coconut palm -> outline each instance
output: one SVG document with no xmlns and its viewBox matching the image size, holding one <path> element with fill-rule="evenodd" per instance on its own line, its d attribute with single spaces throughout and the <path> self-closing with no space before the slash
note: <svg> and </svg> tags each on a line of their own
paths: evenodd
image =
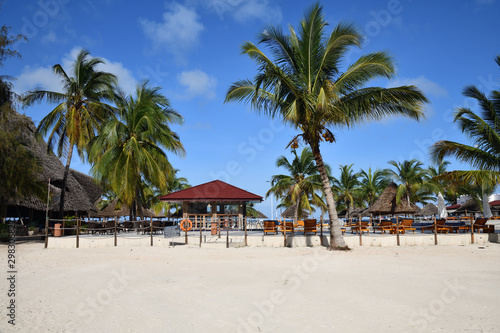
<svg viewBox="0 0 500 333">
<path fill-rule="evenodd" d="M 150 88 L 146 82 L 136 88 L 136 97 L 119 95 L 115 96 L 115 102 L 117 109 L 117 115 L 106 122 L 102 127 L 99 134 L 89 144 L 89 160 L 94 163 L 91 171 L 97 179 L 106 179 L 110 186 L 124 204 L 132 208 L 134 218 L 138 215 L 143 218 L 142 208 L 144 194 L 142 190 L 145 184 L 165 190 L 168 179 L 173 177 L 175 172 L 167 157 L 165 150 L 183 156 L 184 149 L 177 134 L 170 129 L 169 123 L 183 123 L 183 117 L 171 108 L 168 99 L 159 92 L 160 88 Z"/>
<path fill-rule="evenodd" d="M 279 118 L 299 132 L 290 144 L 296 148 L 299 138 L 311 148 L 319 171 L 326 199 L 331 226 L 330 231 L 330 249 L 345 247 L 329 180 L 320 150 L 321 142 L 334 142 L 333 128 L 351 127 L 358 123 L 374 120 L 393 115 L 403 115 L 417 120 L 423 117 L 422 106 L 427 100 L 419 90 L 412 86 L 405 86 L 392 88 L 364 87 L 369 80 L 379 78 L 390 78 L 394 76 L 395 70 L 391 57 L 385 52 L 375 52 L 362 56 L 347 68 L 342 70 L 342 61 L 351 47 L 359 47 L 363 41 L 359 30 L 351 24 L 341 23 L 334 27 L 332 32 L 327 35 L 327 23 L 324 18 L 322 6 L 315 4 L 306 12 L 297 32 L 291 25 L 287 36 L 280 27 L 269 26 L 259 36 L 259 43 L 267 47 L 274 58 L 268 57 L 258 46 L 250 42 L 243 43 L 242 53 L 247 55 L 258 64 L 258 72 L 254 80 L 241 80 L 232 84 L 227 93 L 225 101 L 248 102 L 253 109 L 275 118 Z"/>
<path fill-rule="evenodd" d="M 400 204 L 403 199 L 409 203 L 419 203 L 426 204 L 430 201 L 433 201 L 432 193 L 439 190 L 431 181 L 430 183 L 427 169 L 423 168 L 423 163 L 415 159 L 411 160 L 406 160 L 402 162 L 390 161 L 388 163 L 395 167 L 395 170 L 388 169 L 389 175 L 393 178 L 396 183 L 399 183 L 396 198 L 397 203 Z"/>
<path fill-rule="evenodd" d="M 145 207 L 153 209 L 156 214 L 164 213 L 167 217 L 173 207 L 178 211 L 181 207 L 181 205 L 159 200 L 158 198 L 162 195 L 174 192 L 191 187 L 188 182 L 187 178 L 183 177 L 178 177 L 177 173 L 181 171 L 178 169 L 174 169 L 173 177 L 167 180 L 166 189 L 161 189 L 157 187 L 151 186 L 146 187 L 144 190 L 146 197 L 146 202 Z"/>
<path fill-rule="evenodd" d="M 103 61 L 97 58 L 91 58 L 86 50 L 81 50 L 73 65 L 71 77 L 59 63 L 53 66 L 54 73 L 60 78 L 63 86 L 63 92 L 56 92 L 37 89 L 28 92 L 23 98 L 23 103 L 28 106 L 45 101 L 58 104 L 53 110 L 40 121 L 36 134 L 45 136 L 50 131 L 48 139 L 48 149 L 52 149 L 57 143 L 57 156 L 66 158 L 66 165 L 61 187 L 60 206 L 60 215 L 63 216 L 67 180 L 74 148 L 76 147 L 79 156 L 83 158 L 85 148 L 89 141 L 95 136 L 100 124 L 112 114 L 112 108 L 104 103 L 110 98 L 110 91 L 116 83 L 116 77 L 112 74 L 102 71 L 97 68 Z"/>
<path fill-rule="evenodd" d="M 492 91 L 489 98 L 475 86 L 471 85 L 464 88 L 463 95 L 476 100 L 481 109 L 480 113 L 473 112 L 470 108 L 462 107 L 456 109 L 454 120 L 458 125 L 460 129 L 473 143 L 473 145 L 462 144 L 457 142 L 443 140 L 436 143 L 431 147 L 430 152 L 433 159 L 438 162 L 448 156 L 452 156 L 462 162 L 470 164 L 476 170 L 468 171 L 454 171 L 445 176 L 449 179 L 459 179 L 466 178 L 467 181 L 479 184 L 488 179 L 497 183 L 500 179 L 500 90 Z M 496 63 L 500 66 L 500 55 L 495 58 Z"/>
<path fill-rule="evenodd" d="M 313 206 L 324 207 L 325 204 L 321 197 L 322 193 L 322 185 L 318 170 L 314 162 L 314 156 L 309 148 L 304 148 L 299 156 L 295 150 L 292 151 L 294 158 L 291 162 L 284 156 L 280 156 L 276 162 L 276 167 L 286 169 L 289 174 L 276 175 L 272 176 L 271 183 L 271 188 L 266 194 L 266 198 L 272 195 L 283 200 L 278 207 L 289 207 L 296 204 L 294 215 L 295 222 L 303 214 L 303 210 L 314 211 Z"/>
<path fill-rule="evenodd" d="M 339 168 L 341 172 L 339 178 L 333 178 L 332 183 L 332 190 L 336 198 L 337 204 L 345 206 L 347 213 L 347 217 L 349 217 L 349 212 L 352 211 L 355 202 L 359 203 L 360 193 L 360 189 L 359 187 L 360 183 L 358 179 L 360 175 L 359 173 L 355 173 L 352 168 L 353 164 L 349 165 L 341 165 Z"/>
<path fill-rule="evenodd" d="M 369 171 L 361 170 L 360 175 L 360 188 L 361 194 L 368 206 L 372 206 L 375 201 L 378 197 L 389 184 L 391 179 L 388 176 L 388 171 L 385 169 L 382 170 L 378 169 L 372 172 L 371 166 L 368 170 Z"/>
</svg>

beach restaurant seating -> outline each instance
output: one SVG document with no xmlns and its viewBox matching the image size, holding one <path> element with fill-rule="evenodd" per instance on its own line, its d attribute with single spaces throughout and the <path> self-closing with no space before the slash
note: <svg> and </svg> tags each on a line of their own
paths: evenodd
<svg viewBox="0 0 500 333">
<path fill-rule="evenodd" d="M 392 227 L 392 221 L 390 220 L 381 220 L 378 225 L 374 225 L 373 227 L 374 231 L 374 234 L 376 230 L 380 230 L 382 235 L 384 233 L 387 231 L 391 232 L 390 231 Z"/>
<path fill-rule="evenodd" d="M 473 226 L 473 230 L 478 232 L 482 229 L 483 233 L 487 232 L 488 233 L 494 233 L 494 225 L 486 225 L 488 218 L 477 218 L 474 223 Z"/>
<path fill-rule="evenodd" d="M 268 232 L 272 232 L 274 234 L 278 233 L 277 232 L 277 229 L 275 221 L 269 220 L 265 220 L 263 221 L 264 225 L 264 234 L 265 236 Z"/>
<path fill-rule="evenodd" d="M 451 230 L 449 228 L 445 226 L 446 220 L 447 219 L 436 219 L 431 225 L 423 226 L 421 228 L 422 232 L 424 232 L 424 230 L 430 230 L 434 233 L 435 229 L 438 232 L 445 233 L 449 233 L 447 232 Z"/>
<path fill-rule="evenodd" d="M 306 233 L 312 233 L 314 232 L 317 236 L 317 231 L 316 224 L 317 226 L 316 219 L 306 219 L 303 221 L 304 231 L 304 235 L 306 235 Z"/>
</svg>

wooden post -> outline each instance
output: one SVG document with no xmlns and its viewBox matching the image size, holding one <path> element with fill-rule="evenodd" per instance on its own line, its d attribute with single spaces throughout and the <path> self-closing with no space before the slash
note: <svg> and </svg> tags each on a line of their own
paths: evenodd
<svg viewBox="0 0 500 333">
<path fill-rule="evenodd" d="M 475 221 L 472 219 L 472 215 L 471 217 L 471 244 L 474 244 L 474 231 L 473 226 Z"/>
<path fill-rule="evenodd" d="M 227 225 L 226 223 L 226 248 L 229 248 L 229 221 L 226 221 Z"/>
<path fill-rule="evenodd" d="M 202 241 L 202 223 L 200 218 L 200 239 L 199 243 L 200 241 L 199 247 L 201 247 Z M 204 215 L 203 218 L 204 220 Z"/>
<path fill-rule="evenodd" d="M 116 248 L 117 244 L 117 218 L 115 215 L 114 226 L 114 245 Z"/>
<path fill-rule="evenodd" d="M 322 247 L 323 245 L 323 215 L 321 215 L 320 218 L 320 243 Z"/>
<path fill-rule="evenodd" d="M 150 246 L 153 246 L 153 217 L 150 217 Z"/>
<path fill-rule="evenodd" d="M 79 236 L 80 224 L 80 220 L 81 219 L 77 218 L 77 222 L 76 237 L 76 248 L 79 248 Z"/>
<path fill-rule="evenodd" d="M 399 229 L 399 219 L 397 215 L 396 216 L 396 225 L 397 241 L 397 246 L 400 246 L 400 242 Z"/>
<path fill-rule="evenodd" d="M 187 229 L 187 228 L 185 228 L 185 243 L 187 246 L 188 242 Z"/>
<path fill-rule="evenodd" d="M 49 222 L 49 218 L 47 215 L 46 219 L 45 228 L 45 243 L 44 247 L 47 248 L 48 246 L 48 236 Z"/>
<path fill-rule="evenodd" d="M 360 217 L 358 222 L 359 224 L 359 245 L 362 246 L 362 236 L 361 223 L 361 219 Z"/>
<path fill-rule="evenodd" d="M 284 247 L 288 246 L 287 245 L 286 238 L 286 220 L 283 216 L 283 222 L 282 227 L 284 238 Z"/>
<path fill-rule="evenodd" d="M 245 247 L 247 247 L 248 246 L 247 241 L 247 220 L 246 215 L 243 219 L 245 234 Z"/>
<path fill-rule="evenodd" d="M 437 221 L 435 216 L 434 219 L 434 231 L 435 245 L 438 245 L 437 232 Z"/>
</svg>

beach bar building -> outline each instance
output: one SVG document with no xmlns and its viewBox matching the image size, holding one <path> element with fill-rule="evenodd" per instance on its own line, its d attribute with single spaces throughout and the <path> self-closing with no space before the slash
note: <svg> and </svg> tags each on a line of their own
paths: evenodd
<svg viewBox="0 0 500 333">
<path fill-rule="evenodd" d="M 246 204 L 262 202 L 262 197 L 219 180 L 215 180 L 210 182 L 185 189 L 159 197 L 160 201 L 166 201 L 182 205 L 182 215 L 183 219 L 188 219 L 192 222 L 195 229 L 201 228 L 206 229 L 210 227 L 209 222 L 227 222 L 239 229 L 243 228 L 243 222 L 246 215 Z"/>
</svg>

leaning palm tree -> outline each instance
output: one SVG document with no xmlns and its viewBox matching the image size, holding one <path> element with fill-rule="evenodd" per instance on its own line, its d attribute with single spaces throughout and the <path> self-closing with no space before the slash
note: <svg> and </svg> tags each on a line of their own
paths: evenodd
<svg viewBox="0 0 500 333">
<path fill-rule="evenodd" d="M 361 170 L 360 175 L 360 189 L 362 196 L 368 205 L 368 206 L 372 206 L 375 201 L 378 197 L 389 184 L 391 179 L 388 176 L 388 171 L 385 169 L 381 170 L 377 169 L 373 172 L 370 166 L 368 170 L 369 171 Z"/>
<path fill-rule="evenodd" d="M 177 134 L 170 129 L 169 123 L 183 123 L 183 117 L 171 108 L 168 99 L 159 92 L 160 88 L 150 88 L 146 82 L 136 88 L 136 96 L 115 95 L 115 102 L 118 112 L 117 117 L 112 118 L 105 123 L 96 137 L 89 144 L 89 158 L 94 164 L 91 170 L 97 179 L 106 179 L 113 191 L 118 194 L 121 202 L 132 208 L 131 217 L 143 217 L 142 208 L 144 194 L 142 190 L 145 183 L 164 190 L 168 179 L 174 177 L 175 171 L 170 163 L 164 150 L 183 155 L 184 149 Z"/>
<path fill-rule="evenodd" d="M 481 108 L 481 113 L 475 113 L 469 108 L 465 107 L 461 107 L 456 110 L 455 115 L 454 122 L 457 123 L 460 129 L 474 144 L 470 145 L 445 140 L 435 143 L 430 150 L 431 157 L 437 162 L 442 161 L 443 157 L 452 156 L 462 162 L 470 164 L 476 170 L 468 171 L 454 171 L 445 175 L 448 180 L 463 180 L 481 185 L 485 181 L 492 181 L 498 183 L 500 179 L 500 90 L 492 91 L 489 98 L 475 86 L 471 85 L 465 88 L 463 92 L 464 96 L 475 99 Z M 500 66 L 500 55 L 495 58 L 496 63 Z"/>
<path fill-rule="evenodd" d="M 333 178 L 332 183 L 332 189 L 335 196 L 338 204 L 345 205 L 348 219 L 351 210 L 353 210 L 355 202 L 359 201 L 360 195 L 360 189 L 359 187 L 360 183 L 358 179 L 361 174 L 353 172 L 353 164 L 349 165 L 342 165 L 339 167 L 341 172 L 339 178 Z"/>
<path fill-rule="evenodd" d="M 351 24 L 339 23 L 329 35 L 326 31 L 327 23 L 324 19 L 323 10 L 319 4 L 315 4 L 306 12 L 297 32 L 291 25 L 287 36 L 280 27 L 269 26 L 259 36 L 259 43 L 267 46 L 274 58 L 269 57 L 253 43 L 247 42 L 242 45 L 242 53 L 247 55 L 258 64 L 258 73 L 253 80 L 243 80 L 233 83 L 227 93 L 225 101 L 247 102 L 256 110 L 266 114 L 273 118 L 279 118 L 300 133 L 290 142 L 295 148 L 300 137 L 311 149 L 320 173 L 325 194 L 331 226 L 330 231 L 330 249 L 344 248 L 345 246 L 329 180 L 320 150 L 321 142 L 334 142 L 333 128 L 351 127 L 358 123 L 374 120 L 393 115 L 403 115 L 417 120 L 423 117 L 422 104 L 428 101 L 419 90 L 412 86 L 405 86 L 392 88 L 364 87 L 369 80 L 379 78 L 390 78 L 394 76 L 395 70 L 391 57 L 385 52 L 376 52 L 362 56 L 344 70 L 341 62 L 351 47 L 361 47 L 362 37 L 359 30 Z"/>
<path fill-rule="evenodd" d="M 96 69 L 103 61 L 97 58 L 91 58 L 86 50 L 81 50 L 73 65 L 71 77 L 59 63 L 53 66 L 54 73 L 60 78 L 63 85 L 63 92 L 56 92 L 37 89 L 28 92 L 23 98 L 24 105 L 28 106 L 45 101 L 58 104 L 51 112 L 40 121 L 36 134 L 45 136 L 50 131 L 48 139 L 48 149 L 52 149 L 57 143 L 57 156 L 66 158 L 66 164 L 61 188 L 60 205 L 60 216 L 63 217 L 67 178 L 75 146 L 79 156 L 84 157 L 85 148 L 88 143 L 96 134 L 100 124 L 112 114 L 112 108 L 104 103 L 111 97 L 110 91 L 116 83 L 116 77 L 112 74 Z"/>
<path fill-rule="evenodd" d="M 321 197 L 322 193 L 322 185 L 318 170 L 314 162 L 314 156 L 309 148 L 304 148 L 299 156 L 295 150 L 293 150 L 294 158 L 291 162 L 284 156 L 280 156 L 276 162 L 276 166 L 286 169 L 289 174 L 273 175 L 271 181 L 271 188 L 266 194 L 266 198 L 272 195 L 282 199 L 282 203 L 277 207 L 288 207 L 295 204 L 294 218 L 295 222 L 303 214 L 303 210 L 314 211 L 313 205 L 324 209 L 325 204 Z"/>
</svg>

